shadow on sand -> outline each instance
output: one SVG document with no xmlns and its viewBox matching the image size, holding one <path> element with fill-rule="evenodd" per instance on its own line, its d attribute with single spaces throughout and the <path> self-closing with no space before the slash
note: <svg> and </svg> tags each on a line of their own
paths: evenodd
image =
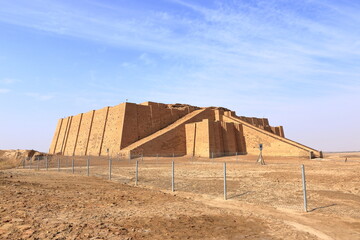
<svg viewBox="0 0 360 240">
<path fill-rule="evenodd" d="M 313 211 L 321 209 L 330 207 L 338 205 L 336 204 L 331 204 L 329 205 L 323 206 L 314 208 L 310 210 L 307 211 L 309 212 L 313 212 Z"/>
<path fill-rule="evenodd" d="M 246 192 L 232 196 L 229 196 L 228 199 L 230 199 L 240 197 L 246 195 L 250 193 L 253 193 L 255 191 L 248 191 Z"/>
</svg>

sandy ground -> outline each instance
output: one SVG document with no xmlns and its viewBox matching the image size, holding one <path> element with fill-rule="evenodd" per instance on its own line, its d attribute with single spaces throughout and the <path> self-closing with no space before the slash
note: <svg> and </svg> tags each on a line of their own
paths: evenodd
<svg viewBox="0 0 360 240">
<path fill-rule="evenodd" d="M 91 159 L 89 169 L 90 177 L 87 176 L 86 159 L 75 159 L 75 173 L 72 174 L 71 159 L 61 159 L 59 173 L 56 159 L 49 160 L 49 169 L 45 171 L 45 162 L 32 162 L 32 169 L 13 169 L 0 171 L 0 239 L 7 239 L 360 239 L 360 153 L 339 154 L 330 153 L 323 159 L 316 160 L 265 158 L 267 165 L 261 166 L 254 164 L 254 160 L 247 156 L 219 158 L 215 160 L 195 160 L 175 158 L 175 192 L 171 192 L 171 159 L 140 159 L 138 186 L 134 186 L 135 180 L 135 160 L 127 161 L 113 161 L 112 170 L 112 180 L 108 181 L 108 161 Z M 300 165 L 305 164 L 308 199 L 308 211 L 304 213 Z M 223 164 L 227 162 L 227 200 L 223 200 Z"/>
</svg>

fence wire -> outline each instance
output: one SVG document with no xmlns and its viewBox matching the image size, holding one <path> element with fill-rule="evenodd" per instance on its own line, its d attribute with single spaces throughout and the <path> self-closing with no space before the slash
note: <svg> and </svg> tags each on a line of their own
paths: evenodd
<svg viewBox="0 0 360 240">
<path fill-rule="evenodd" d="M 130 158 L 120 156 L 110 157 L 69 156 L 39 156 L 35 158 L 26 158 L 20 166 L 25 169 L 32 169 L 43 171 L 61 172 L 75 175 L 92 176 L 104 179 L 110 179 L 119 183 L 135 185 L 136 179 L 136 163 L 138 163 L 138 185 L 154 189 L 172 191 L 172 162 L 174 162 L 174 190 L 184 192 L 207 195 L 214 197 L 223 197 L 224 191 L 224 159 L 215 159 L 188 157 L 179 157 L 175 155 L 155 155 L 148 156 L 140 155 Z M 290 163 L 271 163 L 264 165 L 259 165 L 252 159 L 239 158 L 238 154 L 226 157 L 226 198 L 230 200 L 289 209 L 303 212 L 303 191 L 300 164 Z M 321 172 L 321 164 L 307 166 L 307 183 L 309 206 L 309 211 L 330 206 L 336 206 L 336 200 L 329 198 L 330 192 L 325 182 L 336 181 L 331 174 L 331 170 L 323 171 L 323 175 L 312 174 L 312 172 Z M 345 206 L 341 208 L 346 215 L 359 217 L 360 214 Z M 339 183 L 334 185 L 335 190 L 342 191 L 343 185 Z M 341 199 L 341 194 L 337 197 Z"/>
</svg>

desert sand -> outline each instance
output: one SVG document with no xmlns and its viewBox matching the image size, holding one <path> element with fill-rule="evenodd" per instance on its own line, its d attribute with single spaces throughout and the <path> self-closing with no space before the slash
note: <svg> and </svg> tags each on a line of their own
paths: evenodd
<svg viewBox="0 0 360 240">
<path fill-rule="evenodd" d="M 75 159 L 75 173 L 72 175 L 71 159 L 62 158 L 59 172 L 57 165 L 57 158 L 50 159 L 47 171 L 43 161 L 33 161 L 32 169 L 19 167 L 0 171 L 0 239 L 7 239 L 360 239 L 360 153 L 327 153 L 324 159 L 265 158 L 266 166 L 255 165 L 256 156 L 225 157 L 216 159 L 162 158 L 158 159 L 150 158 L 139 159 L 139 186 L 135 186 L 135 160 L 112 159 L 112 180 L 108 180 L 108 159 L 90 159 L 89 176 L 87 176 L 86 159 Z M 308 200 L 307 212 L 304 211 L 300 165 L 305 164 Z M 223 196 L 223 162 L 227 162 L 227 201 Z M 171 160 L 175 160 L 175 192 L 171 191 Z"/>
</svg>

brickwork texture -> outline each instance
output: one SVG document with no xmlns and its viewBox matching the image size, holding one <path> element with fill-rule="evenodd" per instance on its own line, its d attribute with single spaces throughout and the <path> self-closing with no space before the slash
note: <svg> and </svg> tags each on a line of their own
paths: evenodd
<svg viewBox="0 0 360 240">
<path fill-rule="evenodd" d="M 210 107 L 202 108 L 181 104 L 166 104 L 151 102 L 139 104 L 125 102 L 112 107 L 107 107 L 68 117 L 59 120 L 49 149 L 49 154 L 67 155 L 116 156 L 120 155 L 130 157 L 142 155 L 156 155 L 173 154 L 212 158 L 227 155 L 244 154 L 255 155 L 259 153 L 259 144 L 263 144 L 263 155 L 272 156 L 321 157 L 321 152 L 286 138 L 282 126 L 270 126 L 268 119 L 251 117 L 237 116 L 235 112 L 222 108 Z"/>
</svg>

